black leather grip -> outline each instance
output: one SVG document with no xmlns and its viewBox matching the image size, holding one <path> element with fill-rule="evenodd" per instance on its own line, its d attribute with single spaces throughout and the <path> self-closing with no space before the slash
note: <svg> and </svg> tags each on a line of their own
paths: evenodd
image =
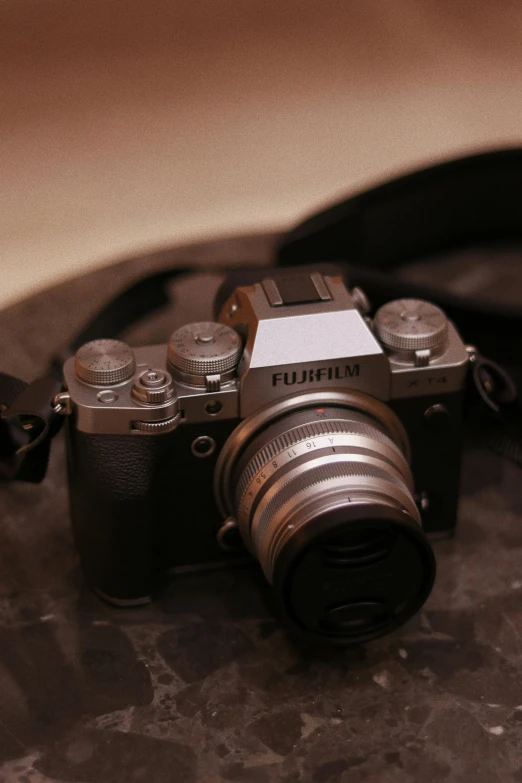
<svg viewBox="0 0 522 783">
<path fill-rule="evenodd" d="M 161 494 L 155 484 L 161 464 L 171 443 L 171 436 L 94 435 L 78 431 L 68 425 L 69 485 L 72 524 L 82 567 L 89 585 L 112 599 L 127 601 L 145 598 L 150 595 L 154 570 L 153 543 L 157 506 Z"/>
</svg>

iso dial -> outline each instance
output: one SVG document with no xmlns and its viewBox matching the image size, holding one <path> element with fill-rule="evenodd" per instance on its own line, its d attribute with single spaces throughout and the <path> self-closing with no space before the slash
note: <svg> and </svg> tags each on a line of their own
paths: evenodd
<svg viewBox="0 0 522 783">
<path fill-rule="evenodd" d="M 443 353 L 446 347 L 448 332 L 448 324 L 447 317 L 441 309 L 429 302 L 418 299 L 400 299 L 391 301 L 380 308 L 376 314 L 374 321 L 374 329 L 382 344 L 388 352 L 400 355 L 415 362 L 415 357 L 423 356 L 427 358 L 435 357 Z"/>
</svg>

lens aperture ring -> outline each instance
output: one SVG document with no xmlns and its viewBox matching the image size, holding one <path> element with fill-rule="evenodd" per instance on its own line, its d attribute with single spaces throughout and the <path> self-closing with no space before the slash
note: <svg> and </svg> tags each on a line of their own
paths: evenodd
<svg viewBox="0 0 522 783">
<path fill-rule="evenodd" d="M 256 453 L 242 473 L 237 486 L 236 496 L 240 504 L 244 494 L 258 475 L 264 471 L 269 470 L 272 462 L 284 454 L 288 458 L 296 457 L 292 450 L 296 445 L 304 443 L 313 444 L 313 439 L 321 438 L 320 444 L 312 445 L 306 448 L 311 452 L 320 447 L 332 449 L 343 444 L 337 439 L 332 444 L 320 436 L 349 434 L 369 438 L 373 441 L 377 440 L 393 452 L 393 463 L 398 457 L 403 460 L 400 450 L 388 436 L 372 425 L 357 421 L 330 419 L 326 421 L 313 422 L 290 429 L 274 438 Z"/>
</svg>

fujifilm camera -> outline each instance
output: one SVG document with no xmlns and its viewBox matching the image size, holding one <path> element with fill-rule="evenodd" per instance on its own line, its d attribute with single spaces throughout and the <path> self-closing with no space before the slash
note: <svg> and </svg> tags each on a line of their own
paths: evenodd
<svg viewBox="0 0 522 783">
<path fill-rule="evenodd" d="M 314 638 L 341 644 L 364 641 L 396 629 L 423 605 L 434 583 L 435 561 L 429 538 L 452 534 L 456 525 L 462 433 L 463 399 L 470 354 L 454 326 L 439 308 L 424 300 L 404 299 L 388 302 L 371 317 L 369 304 L 361 289 L 350 290 L 341 275 L 263 270 L 254 284 L 239 285 L 223 304 L 216 322 L 190 323 L 175 331 L 166 344 L 134 348 L 113 339 L 86 343 L 64 366 L 66 392 L 60 396 L 68 408 L 68 461 L 72 524 L 86 580 L 99 595 L 118 606 L 147 603 L 162 574 L 227 563 L 248 555 L 256 559 L 274 590 L 282 612 L 294 627 Z"/>
</svg>

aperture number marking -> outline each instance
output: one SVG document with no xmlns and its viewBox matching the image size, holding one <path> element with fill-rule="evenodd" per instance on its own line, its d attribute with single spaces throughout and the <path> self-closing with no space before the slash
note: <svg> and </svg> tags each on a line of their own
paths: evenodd
<svg viewBox="0 0 522 783">
<path fill-rule="evenodd" d="M 244 489 L 238 504 L 239 517 L 249 513 L 259 488 L 263 486 L 276 472 L 296 459 L 312 451 L 317 452 L 324 450 L 331 452 L 344 446 L 370 447 L 371 443 L 369 439 L 363 435 L 352 433 L 340 433 L 319 436 L 311 440 L 303 441 L 290 448 L 283 451 L 274 459 L 268 461 L 258 473 L 254 475 Z"/>
</svg>

